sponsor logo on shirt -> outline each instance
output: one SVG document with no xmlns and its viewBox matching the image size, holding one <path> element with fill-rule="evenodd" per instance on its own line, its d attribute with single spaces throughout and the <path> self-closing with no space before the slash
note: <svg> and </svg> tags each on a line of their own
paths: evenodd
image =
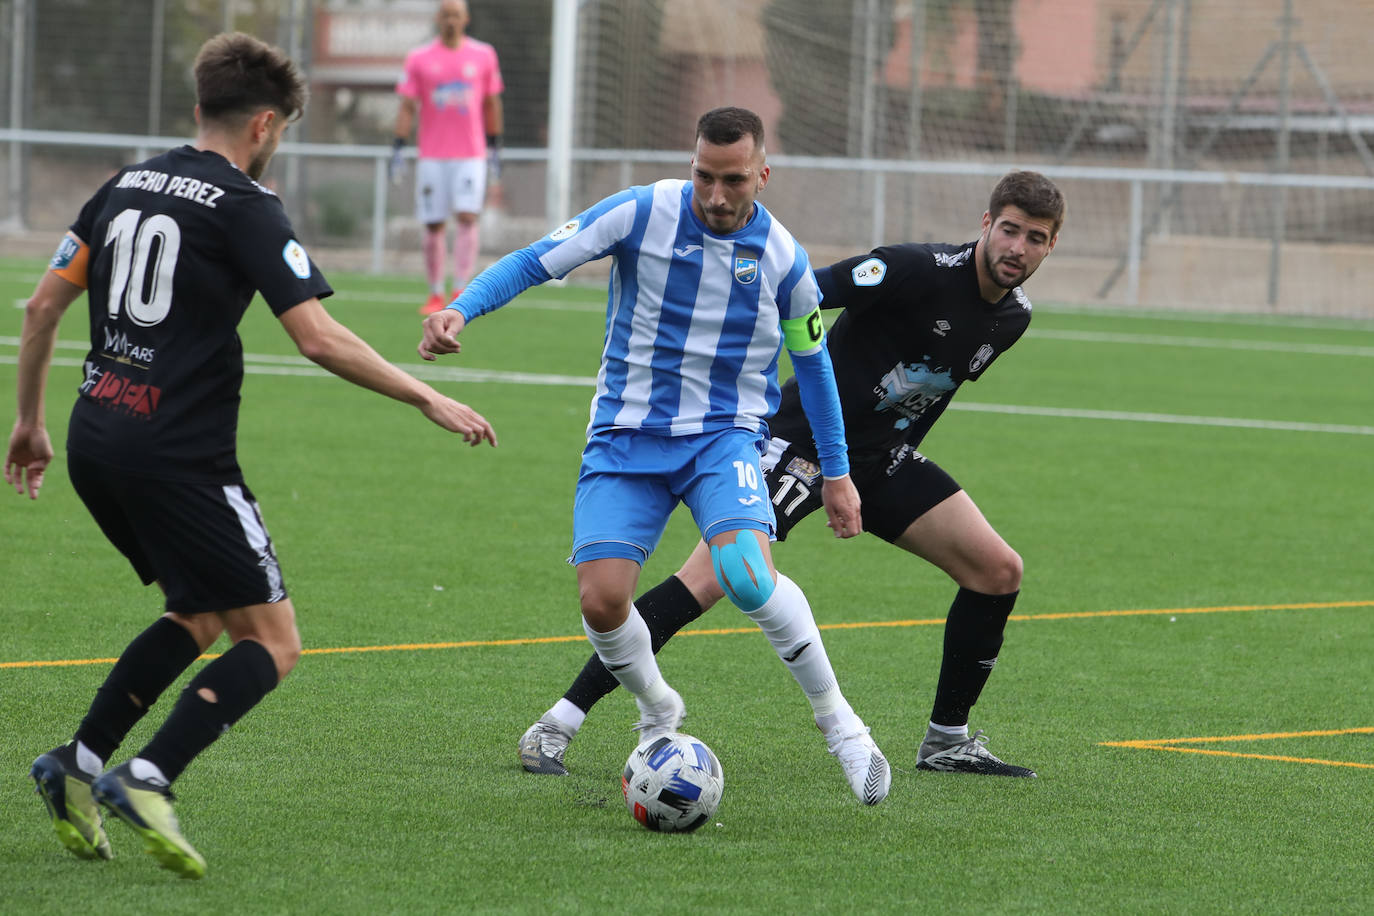
<svg viewBox="0 0 1374 916">
<path fill-rule="evenodd" d="M 303 280 L 309 278 L 311 274 L 311 268 L 309 259 L 303 247 L 298 241 L 292 239 L 286 243 L 282 251 L 282 258 L 294 275 Z"/>
<path fill-rule="evenodd" d="M 103 354 L 112 358 L 119 362 L 132 365 L 138 368 L 146 368 L 151 365 L 155 357 L 155 349 L 138 345 L 130 340 L 124 331 L 113 331 L 107 327 L 103 329 L 104 341 Z"/>
<path fill-rule="evenodd" d="M 580 219 L 573 219 L 566 223 L 562 226 L 550 233 L 549 238 L 554 241 L 561 241 L 570 238 L 578 232 L 580 228 Z"/>
<path fill-rule="evenodd" d="M 970 372 L 977 372 L 991 360 L 995 351 L 991 345 L 984 343 L 976 352 L 969 364 Z"/>
<path fill-rule="evenodd" d="M 685 258 L 689 256 L 694 252 L 703 250 L 703 246 L 694 244 L 690 244 L 673 249 L 675 254 L 679 257 Z"/>
<path fill-rule="evenodd" d="M 472 94 L 472 87 L 466 82 L 462 80 L 455 80 L 442 83 L 435 87 L 431 94 L 431 102 L 436 109 L 456 109 L 462 111 L 466 110 L 469 106 Z"/>
<path fill-rule="evenodd" d="M 785 472 L 809 485 L 814 485 L 820 476 L 821 470 L 817 465 L 800 457 L 794 457 L 788 463 Z"/>
<path fill-rule="evenodd" d="M 879 285 L 886 276 L 886 263 L 880 259 L 875 257 L 864 260 L 851 269 L 851 278 L 854 285 L 862 287 L 870 287 Z"/>
<path fill-rule="evenodd" d="M 126 415 L 146 419 L 151 417 L 157 410 L 160 403 L 162 392 L 160 388 L 145 384 L 138 384 L 128 377 L 112 371 L 102 371 L 88 362 L 86 366 L 86 380 L 80 387 L 81 392 L 104 407 Z"/>
<path fill-rule="evenodd" d="M 957 387 L 948 368 L 936 367 L 923 363 L 907 364 L 900 361 L 894 368 L 884 375 L 874 392 L 879 398 L 874 408 L 875 412 L 894 411 L 900 416 L 894 423 L 895 429 L 906 429 L 912 421 L 922 416 L 926 410 Z"/>
<path fill-rule="evenodd" d="M 947 320 L 941 319 L 936 321 L 935 325 L 931 331 L 938 336 L 944 337 L 951 328 L 951 324 Z"/>
<path fill-rule="evenodd" d="M 736 257 L 734 265 L 734 277 L 742 284 L 748 285 L 754 282 L 758 273 L 758 259 L 751 257 Z"/>
</svg>

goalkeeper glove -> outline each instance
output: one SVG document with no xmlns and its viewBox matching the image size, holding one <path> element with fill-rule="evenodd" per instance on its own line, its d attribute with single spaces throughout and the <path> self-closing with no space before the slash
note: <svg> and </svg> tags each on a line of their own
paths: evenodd
<svg viewBox="0 0 1374 916">
<path fill-rule="evenodd" d="M 487 168 L 489 177 L 493 182 L 501 180 L 501 162 L 500 155 L 502 144 L 502 134 L 490 134 L 486 136 L 487 144 Z"/>
<path fill-rule="evenodd" d="M 388 176 L 393 183 L 398 183 L 404 170 L 404 162 L 402 152 L 406 142 L 404 137 L 394 137 L 392 142 L 393 150 L 388 166 Z"/>
</svg>

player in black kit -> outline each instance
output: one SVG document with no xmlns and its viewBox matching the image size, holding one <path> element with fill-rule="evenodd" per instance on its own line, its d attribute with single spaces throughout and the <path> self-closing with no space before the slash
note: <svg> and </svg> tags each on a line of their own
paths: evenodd
<svg viewBox="0 0 1374 916">
<path fill-rule="evenodd" d="M 157 583 L 165 594 L 165 614 L 129 645 L 110 672 L 71 741 L 39 756 L 30 769 L 62 844 L 82 858 L 111 858 L 99 806 L 128 823 L 162 865 L 186 877 L 203 877 L 205 860 L 180 833 L 168 787 L 194 758 L 274 688 L 300 658 L 300 638 L 272 543 L 236 459 L 236 431 L 244 360 L 236 326 L 258 291 L 304 356 L 347 380 L 418 408 L 432 421 L 474 445 L 496 438 L 483 417 L 393 366 L 327 313 L 319 301 L 333 292 L 298 240 L 277 196 L 257 183 L 289 122 L 304 109 L 306 84 L 289 57 L 255 38 L 235 32 L 210 39 L 195 60 L 197 141 L 120 171 L 85 204 L 27 305 L 18 360 L 18 414 L 5 461 L 5 479 L 35 499 L 53 451 L 44 423 L 43 395 L 59 322 L 67 307 L 88 288 L 91 346 L 68 430 L 67 455 L 71 483 L 109 540 L 125 555 L 145 584 Z M 224 632 L 233 645 L 194 676 L 148 744 L 128 761 L 105 770 L 113 752 L 154 702 Z"/>
<path fill-rule="evenodd" d="M 1054 248 L 1065 212 L 1059 188 L 1039 172 L 1017 171 L 1005 175 L 994 188 L 978 240 L 962 244 L 906 244 L 883 247 L 815 271 L 827 308 L 843 308 L 827 337 L 842 405 L 853 478 L 861 496 L 864 529 L 944 570 L 960 586 L 947 617 L 942 663 L 931 718 L 917 754 L 917 769 L 1031 777 L 1033 770 L 1005 763 L 988 751 L 983 733 L 968 734 L 969 715 L 996 662 L 1006 624 L 1020 588 L 1022 559 L 992 528 L 970 498 L 947 473 L 915 449 L 964 381 L 975 380 L 1025 332 L 1032 308 L 1020 286 Z M 783 386 L 780 409 L 770 421 L 771 445 L 763 463 L 782 541 L 795 523 L 819 507 L 820 469 L 793 379 Z M 522 765 L 532 773 L 567 774 L 563 754 L 593 704 L 617 685 L 594 655 L 561 699 L 522 736 L 519 746 Z M 722 597 L 705 547 L 700 544 L 682 568 L 634 602 L 651 630 L 654 651 Z"/>
</svg>

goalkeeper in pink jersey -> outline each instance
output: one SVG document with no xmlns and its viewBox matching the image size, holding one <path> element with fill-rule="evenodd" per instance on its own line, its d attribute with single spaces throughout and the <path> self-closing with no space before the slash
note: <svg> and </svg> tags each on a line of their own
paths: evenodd
<svg viewBox="0 0 1374 916">
<path fill-rule="evenodd" d="M 441 0 L 436 18 L 439 37 L 431 43 L 413 50 L 406 57 L 403 75 L 396 88 L 401 100 L 395 127 L 391 173 L 395 179 L 403 165 L 402 152 L 418 116 L 416 195 L 417 219 L 425 225 L 423 249 L 429 295 L 421 314 L 437 312 L 461 291 L 473 274 L 479 247 L 478 222 L 486 194 L 487 181 L 499 181 L 503 115 L 501 96 L 504 87 L 495 50 L 491 45 L 466 35 L 469 14 L 466 0 Z M 453 245 L 453 284 L 445 296 L 445 223 L 451 212 L 457 221 Z"/>
</svg>

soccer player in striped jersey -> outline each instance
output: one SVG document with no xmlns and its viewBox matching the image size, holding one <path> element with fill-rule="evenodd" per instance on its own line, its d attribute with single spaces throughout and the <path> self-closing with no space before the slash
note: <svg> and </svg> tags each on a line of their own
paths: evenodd
<svg viewBox="0 0 1374 916">
<path fill-rule="evenodd" d="M 105 679 L 71 741 L 37 757 L 30 771 L 61 843 L 83 859 L 112 858 L 98 804 L 130 825 L 162 866 L 190 879 L 204 876 L 206 861 L 180 832 L 169 787 L 188 765 L 270 692 L 293 668 L 302 650 L 293 609 L 269 533 L 237 461 L 236 434 L 244 366 L 238 323 L 258 292 L 303 355 L 342 378 L 418 408 L 431 421 L 475 444 L 496 439 L 483 417 L 398 369 L 328 314 L 320 300 L 334 292 L 298 241 L 277 195 L 258 184 L 289 121 L 304 110 L 307 82 L 286 54 L 248 35 L 228 32 L 206 41 L 195 60 L 198 134 L 194 142 L 121 170 L 87 201 L 27 304 L 18 359 L 17 414 L 4 464 L 5 480 L 35 500 L 54 452 L 44 421 L 44 390 L 61 317 L 84 291 L 88 292 L 90 348 L 66 438 L 69 481 L 102 530 L 147 585 L 156 582 L 165 596 L 165 613 L 128 645 Z M 195 673 L 150 741 L 134 757 L 106 770 L 114 752 L 164 691 L 224 633 L 233 645 Z M 99 611 L 66 625 L 99 626 Z"/>
<path fill-rule="evenodd" d="M 478 276 L 448 308 L 425 319 L 420 354 L 426 359 L 460 350 L 456 337 L 467 322 L 504 304 L 530 286 L 555 278 L 592 259 L 613 256 L 602 357 L 575 497 L 573 550 L 585 631 L 603 664 L 636 699 L 644 738 L 677 730 L 684 716 L 684 702 L 660 675 L 647 626 L 632 601 L 641 566 L 656 546 L 674 506 L 685 501 L 698 524 L 719 589 L 762 629 L 807 696 L 830 751 L 840 762 L 853 792 L 867 805 L 880 802 L 890 787 L 890 766 L 841 692 L 806 599 L 796 584 L 773 567 L 770 546 L 776 523 L 759 462 L 769 436 L 766 421 L 780 401 L 776 362 L 784 345 L 792 356 L 801 403 L 817 444 L 823 506 L 837 537 L 853 537 L 862 531 L 859 500 L 849 473 L 843 423 L 819 313 L 820 294 L 804 250 L 755 198 L 768 180 L 762 123 L 755 113 L 739 108 L 717 108 L 699 119 L 690 180 L 666 180 L 621 191 L 599 202 L 533 244 L 504 257 Z"/>
<path fill-rule="evenodd" d="M 964 382 L 976 380 L 1019 339 L 1029 323 L 1031 308 L 1021 286 L 1053 249 L 1065 214 L 1062 193 L 1048 178 L 1036 172 L 1016 171 L 1005 175 L 993 189 L 978 240 L 956 244 L 915 243 L 883 247 L 816 270 L 825 308 L 843 309 L 827 337 L 841 399 L 854 478 L 864 504 L 865 530 L 941 568 L 959 587 L 947 616 L 943 657 L 930 719 L 916 756 L 917 769 L 1032 778 L 1033 770 L 1002 761 L 989 751 L 982 733 L 968 734 L 969 715 L 993 670 L 1021 583 L 1022 561 L 949 474 L 915 450 Z M 769 421 L 772 438 L 763 465 L 782 541 L 797 522 L 818 509 L 816 450 L 802 413 L 796 383 L 788 381 L 778 413 Z M 535 773 L 567 774 L 563 756 L 593 705 L 617 684 L 593 655 L 564 695 L 520 738 L 522 766 Z M 636 599 L 656 652 L 674 633 L 709 609 L 722 596 L 700 544 L 680 570 Z"/>
</svg>

